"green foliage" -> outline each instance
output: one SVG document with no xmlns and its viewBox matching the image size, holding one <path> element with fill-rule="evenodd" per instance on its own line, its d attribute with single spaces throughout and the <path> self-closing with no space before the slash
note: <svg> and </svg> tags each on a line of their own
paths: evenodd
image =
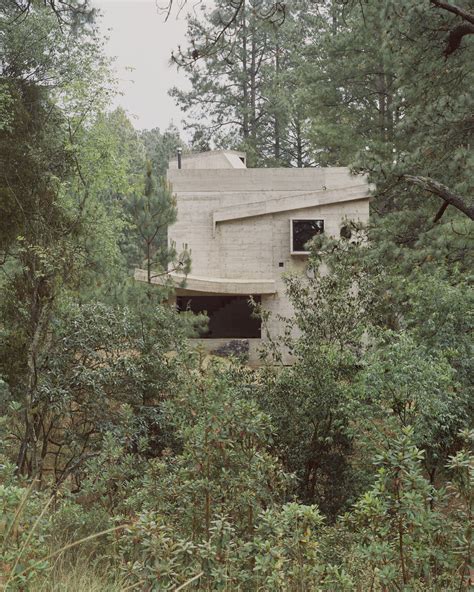
<svg viewBox="0 0 474 592">
<path fill-rule="evenodd" d="M 352 451 L 352 441 L 349 429 L 351 392 L 341 375 L 341 357 L 332 348 L 324 346 L 313 352 L 317 358 L 305 356 L 298 359 L 292 367 L 266 373 L 264 381 L 257 394 L 260 404 L 271 415 L 276 427 L 275 444 L 288 469 L 295 472 L 298 478 L 297 492 L 301 500 L 310 503 L 317 503 L 324 513 L 333 518 L 351 499 L 357 486 L 357 479 L 353 473 L 349 461 Z"/>
<path fill-rule="evenodd" d="M 255 403 L 242 397 L 242 388 L 233 373 L 224 371 L 217 366 L 200 375 L 194 372 L 185 392 L 166 403 L 166 415 L 175 426 L 177 438 L 182 442 L 179 457 L 169 456 L 156 465 L 150 486 L 160 483 L 160 490 L 153 494 L 156 500 L 160 501 L 169 521 L 178 520 L 192 537 L 207 537 L 211 522 L 217 516 L 226 515 L 240 534 L 252 531 L 254 518 L 260 509 L 282 499 L 287 483 L 287 479 L 276 460 L 268 453 L 268 446 L 271 441 L 272 429 L 269 417 L 258 409 Z"/>
<path fill-rule="evenodd" d="M 185 92 L 174 87 L 170 92 L 187 116 L 186 127 L 193 132 L 192 144 L 195 149 L 208 150 L 210 145 L 246 150 L 248 163 L 253 167 L 264 163 L 268 166 L 308 166 L 313 159 L 308 145 L 306 103 L 302 96 L 299 56 L 302 40 L 309 32 L 311 3 L 307 2 L 286 6 L 286 19 L 278 25 L 263 15 L 272 13 L 274 2 L 249 0 L 235 7 L 223 0 L 219 0 L 214 8 L 189 16 L 187 36 L 190 46 L 172 59 L 185 70 L 191 83 L 191 90 Z M 201 58 L 196 62 L 193 58 L 193 53 Z M 224 34 L 219 34 L 227 21 Z"/>
<path fill-rule="evenodd" d="M 168 226 L 177 220 L 176 199 L 172 192 L 171 186 L 164 177 L 160 177 L 157 183 L 153 175 L 151 162 L 148 161 L 143 192 L 142 195 L 133 195 L 126 206 L 133 222 L 135 239 L 138 246 L 139 264 L 146 269 L 148 283 L 150 284 L 155 277 L 166 275 L 169 263 L 173 266 L 173 271 L 188 272 L 190 265 L 190 258 L 186 250 L 178 254 L 173 246 L 168 246 L 167 231 Z"/>
<path fill-rule="evenodd" d="M 248 149 L 250 164 L 297 166 L 354 164 L 375 182 L 371 224 L 366 230 L 347 220 L 352 236 L 340 240 L 320 235 L 313 240 L 306 275 L 284 278 L 295 314 L 283 320 L 284 333 L 267 347 L 265 368 L 253 371 L 235 361 L 205 361 L 185 341 L 202 319 L 188 317 L 163 303 L 168 289 L 130 284 L 131 268 L 144 264 L 150 280 L 174 267 L 186 273 L 190 260 L 166 244 L 166 227 L 177 218 L 172 188 L 162 179 L 169 159 L 182 142 L 176 129 L 136 132 L 122 109 L 105 113 L 114 86 L 91 13 L 83 2 L 17 2 L 0 7 L 1 67 L 0 94 L 0 314 L 0 469 L 0 584 L 8 590 L 87 589 L 294 591 L 467 590 L 473 540 L 472 321 L 469 221 L 450 207 L 435 224 L 432 220 L 441 203 L 407 184 L 405 173 L 433 176 L 464 197 L 471 190 L 470 101 L 472 38 L 465 36 L 457 50 L 446 53 L 445 38 L 461 18 L 433 2 L 321 2 L 287 6 L 284 24 L 268 11 L 274 3 L 245 0 L 229 23 L 235 8 L 220 0 L 213 11 L 189 18 L 189 37 L 202 62 L 182 52 L 179 57 L 193 85 L 189 92 L 172 91 L 191 119 L 194 147 L 210 144 Z M 293 366 L 281 367 L 281 347 L 293 354 Z"/>
<path fill-rule="evenodd" d="M 170 402 L 168 408 L 177 424 L 182 447 L 179 456 L 168 454 L 150 466 L 138 506 L 144 509 L 122 539 L 122 550 L 125 573 L 134 580 L 147 582 L 154 589 L 170 590 L 196 576 L 201 589 L 274 589 L 305 589 L 316 580 L 317 568 L 311 564 L 316 555 L 317 546 L 311 538 L 323 522 L 316 508 L 291 504 L 280 506 L 289 479 L 268 452 L 271 430 L 267 417 L 241 395 L 228 373 L 215 367 L 207 376 L 196 376 L 197 385 L 188 392 L 186 398 L 178 398 Z"/>
<path fill-rule="evenodd" d="M 142 130 L 140 133 L 140 138 L 145 147 L 147 158 L 152 164 L 152 170 L 155 177 L 165 177 L 170 159 L 176 157 L 178 147 L 185 148 L 185 145 L 179 134 L 179 130 L 171 124 L 163 133 L 157 127 L 150 130 Z"/>
<path fill-rule="evenodd" d="M 449 485 L 451 492 L 451 503 L 454 508 L 453 512 L 454 518 L 458 526 L 455 532 L 454 541 L 456 555 L 463 564 L 458 573 L 464 576 L 469 569 L 474 541 L 473 521 L 474 489 L 474 455 L 473 451 L 474 435 L 473 430 L 464 430 L 460 435 L 465 446 L 450 458 L 447 466 L 452 475 L 452 481 Z"/>
<path fill-rule="evenodd" d="M 126 545 L 123 550 L 127 559 L 125 566 L 128 573 L 142 582 L 147 582 L 151 590 L 171 590 L 195 578 L 197 589 L 225 590 L 231 587 L 235 590 L 309 590 L 321 581 L 321 567 L 318 563 L 318 544 L 315 539 L 322 526 L 321 517 L 315 507 L 306 507 L 295 504 L 286 504 L 279 510 L 275 509 L 264 511 L 256 517 L 256 524 L 252 539 L 244 540 L 238 537 L 234 529 L 225 517 L 212 521 L 207 541 L 200 542 L 182 539 L 172 530 L 161 522 L 158 515 L 142 515 L 127 533 L 129 538 L 123 538 Z"/>
<path fill-rule="evenodd" d="M 470 284 L 471 280 L 469 275 L 458 272 L 449 275 L 443 270 L 432 269 L 428 272 L 415 275 L 414 280 L 407 285 L 404 290 L 406 295 L 405 300 L 404 315 L 407 327 L 413 334 L 416 340 L 425 344 L 432 351 L 442 353 L 447 359 L 456 372 L 457 379 L 469 393 L 472 388 L 472 348 L 471 337 L 473 325 L 473 294 Z"/>
<path fill-rule="evenodd" d="M 294 319 L 288 319 L 288 324 L 297 328 L 303 337 L 292 341 L 291 329 L 286 331 L 288 347 L 298 355 L 311 355 L 310 350 L 325 344 L 331 345 L 342 352 L 348 349 L 356 358 L 360 356 L 364 334 L 376 318 L 377 313 L 373 296 L 382 278 L 383 270 L 380 265 L 373 265 L 369 273 L 366 261 L 372 249 L 371 245 L 367 244 L 364 230 L 348 221 L 353 236 L 350 240 L 329 238 L 322 235 L 314 237 L 311 246 L 311 254 L 306 271 L 306 278 L 296 275 L 288 275 L 285 279 L 288 294 L 295 310 Z"/>
<path fill-rule="evenodd" d="M 375 3 L 368 3 L 364 6 L 353 3 L 325 2 L 326 18 L 319 18 L 312 30 L 311 41 L 304 50 L 306 59 L 304 93 L 308 106 L 312 144 L 317 150 L 318 163 L 324 166 L 346 166 L 352 164 L 357 153 L 365 150 L 369 144 L 376 155 L 389 155 L 396 112 L 393 107 L 394 83 L 395 76 L 393 62 L 394 56 L 387 51 L 384 43 L 386 24 L 383 13 Z"/>
<path fill-rule="evenodd" d="M 34 491 L 34 482 L 28 487 L 21 486 L 14 477 L 8 474 L 10 467 L 4 465 L 1 470 L 0 497 L 0 514 L 1 518 L 0 529 L 0 584 L 4 590 L 28 590 L 33 581 L 43 572 L 49 568 L 49 563 L 42 560 L 45 554 L 44 550 L 51 534 L 49 515 L 45 512 L 48 504 L 45 496 Z"/>
<path fill-rule="evenodd" d="M 10 431 L 21 441 L 26 438 L 29 443 L 23 461 L 30 472 L 42 479 L 49 475 L 57 485 L 76 472 L 87 459 L 97 454 L 100 443 L 107 432 L 116 432 L 117 436 L 128 441 L 130 445 L 150 430 L 158 429 L 157 402 L 174 388 L 179 370 L 177 360 L 168 355 L 170 341 L 174 341 L 178 350 L 184 333 L 179 327 L 171 309 L 159 308 L 145 321 L 133 315 L 129 310 L 114 309 L 98 304 L 82 305 L 68 304 L 61 315 L 56 317 L 49 337 L 48 354 L 36 368 L 37 377 L 33 394 L 34 407 L 30 408 L 29 398 L 24 395 L 28 392 L 20 376 L 9 375 L 10 397 L 16 403 Z M 31 409 L 31 422 L 36 424 L 36 439 L 32 440 L 29 432 L 23 434 L 25 413 Z"/>
<path fill-rule="evenodd" d="M 374 343 L 373 350 L 365 360 L 366 367 L 361 376 L 364 405 L 372 407 L 371 416 L 385 419 L 374 429 L 385 431 L 411 426 L 414 430 L 414 441 L 419 448 L 424 450 L 428 470 L 433 480 L 436 469 L 444 466 L 448 455 L 457 444 L 457 434 L 469 421 L 469 402 L 461 386 L 456 381 L 454 371 L 446 359 L 438 353 L 428 351 L 424 346 L 414 341 L 409 335 L 402 334 L 398 336 L 387 335 L 384 340 Z"/>
<path fill-rule="evenodd" d="M 360 236 L 352 241 L 317 238 L 306 276 L 290 275 L 285 279 L 294 314 L 285 323 L 284 335 L 269 349 L 278 355 L 282 346 L 286 346 L 295 359 L 290 367 L 266 371 L 257 395 L 262 406 L 271 416 L 277 428 L 276 445 L 289 470 L 294 471 L 299 478 L 298 495 L 302 501 L 316 503 L 324 513 L 334 519 L 353 499 L 360 485 L 360 478 L 351 466 L 351 458 L 354 453 L 351 424 L 360 412 L 352 403 L 357 394 L 353 386 L 360 369 L 364 348 L 364 340 L 373 310 L 373 290 L 377 280 L 376 269 L 369 275 L 364 264 L 364 254 L 368 249 Z M 326 264 L 321 268 L 321 258 Z"/>
<path fill-rule="evenodd" d="M 437 490 L 422 476 L 421 465 L 423 454 L 413 444 L 413 428 L 404 428 L 399 436 L 391 439 L 385 451 L 375 459 L 379 466 L 378 477 L 373 487 L 356 503 L 352 512 L 345 518 L 347 526 L 353 533 L 354 544 L 346 560 L 348 567 L 359 589 L 377 589 L 454 590 L 461 589 L 464 578 L 464 556 L 458 552 L 455 533 L 465 529 L 465 525 L 454 517 L 449 505 L 450 497 L 442 490 Z"/>
<path fill-rule="evenodd" d="M 265 511 L 261 514 L 252 545 L 255 561 L 254 568 L 256 589 L 263 590 L 308 590 L 320 583 L 322 570 L 320 559 L 319 544 L 323 522 L 321 515 L 315 506 L 305 506 L 294 503 L 285 504 L 280 510 L 273 509 Z"/>
<path fill-rule="evenodd" d="M 290 481 L 269 452 L 272 430 L 268 417 L 242 394 L 241 373 L 224 369 L 218 365 L 202 373 L 194 369 L 184 397 L 180 395 L 166 403 L 167 414 L 176 427 L 180 453 L 176 456 L 169 450 L 149 465 L 139 492 L 131 497 L 140 511 L 122 539 L 121 546 L 125 573 L 134 580 L 147 582 L 154 589 L 172 589 L 199 574 L 199 585 L 216 589 L 266 589 L 275 583 L 296 582 L 306 587 L 314 578 L 315 571 L 305 564 L 312 559 L 317 548 L 310 538 L 323 521 L 316 509 L 292 504 L 280 506 Z"/>
</svg>

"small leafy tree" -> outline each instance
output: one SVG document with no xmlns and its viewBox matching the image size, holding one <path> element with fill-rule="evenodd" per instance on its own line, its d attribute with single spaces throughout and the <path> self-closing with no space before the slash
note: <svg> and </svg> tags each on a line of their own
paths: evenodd
<svg viewBox="0 0 474 592">
<path fill-rule="evenodd" d="M 474 432 L 471 428 L 460 433 L 460 437 L 464 442 L 463 448 L 450 458 L 447 464 L 447 468 L 451 472 L 452 480 L 448 485 L 448 490 L 451 495 L 451 510 L 457 525 L 454 538 L 455 552 L 461 564 L 458 570 L 460 589 L 464 585 L 468 586 L 473 584 L 472 571 L 472 557 L 474 542 L 474 520 L 473 516 L 474 506 L 474 454 L 473 450 L 474 440 Z"/>
<path fill-rule="evenodd" d="M 380 446 L 382 441 L 395 429 L 412 426 L 414 430 L 414 442 L 424 453 L 423 462 L 432 484 L 438 471 L 444 469 L 448 456 L 454 452 L 459 444 L 458 433 L 469 421 L 469 401 L 465 389 L 457 382 L 454 370 L 439 351 L 428 351 L 422 344 L 416 343 L 410 334 L 404 333 L 395 335 L 390 332 L 374 341 L 364 360 L 364 368 L 359 377 L 361 386 L 357 389 L 360 405 L 360 416 L 372 420 L 361 423 L 361 430 L 374 439 L 371 446 Z"/>
<path fill-rule="evenodd" d="M 167 356 L 172 343 L 179 350 L 184 334 L 181 329 L 176 314 L 171 308 L 157 307 L 147 320 L 148 326 L 128 309 L 115 308 L 96 303 L 79 306 L 67 303 L 61 316 L 55 317 L 55 326 L 50 335 L 49 354 L 37 368 L 38 377 L 34 392 L 35 410 L 35 439 L 29 442 L 23 432 L 23 417 L 27 403 L 21 390 L 12 387 L 10 397 L 13 401 L 10 407 L 14 412 L 11 417 L 10 433 L 25 447 L 25 468 L 41 482 L 51 482 L 57 487 L 71 476 L 79 486 L 83 464 L 98 454 L 105 437 L 110 431 L 130 448 L 137 444 L 139 438 L 154 435 L 155 454 L 160 447 L 158 406 L 163 398 L 172 393 L 179 371 L 176 358 Z"/>
<path fill-rule="evenodd" d="M 178 436 L 182 442 L 181 454 L 158 467 L 161 473 L 160 481 L 168 483 L 167 487 L 161 488 L 157 498 L 162 497 L 163 509 L 172 521 L 177 519 L 192 538 L 208 538 L 211 521 L 217 516 L 226 514 L 239 533 L 244 534 L 252 531 L 256 516 L 261 508 L 281 500 L 289 480 L 278 463 L 268 452 L 268 445 L 271 440 L 273 430 L 269 416 L 260 411 L 254 402 L 242 396 L 242 387 L 235 378 L 243 378 L 239 373 L 235 376 L 231 370 L 223 371 L 217 365 L 200 374 L 193 373 L 192 378 L 182 395 L 169 401 L 167 408 L 168 417 L 176 426 Z M 182 509 L 178 516 L 176 504 Z"/>
<path fill-rule="evenodd" d="M 268 450 L 273 430 L 268 416 L 259 410 L 256 404 L 242 396 L 242 388 L 236 380 L 241 374 L 218 364 L 207 368 L 205 372 L 190 368 L 190 375 L 183 392 L 166 403 L 166 414 L 170 422 L 175 425 L 180 451 L 176 456 L 166 450 L 162 457 L 150 463 L 140 492 L 134 499 L 142 514 L 130 535 L 141 546 L 131 550 L 129 541 L 125 541 L 124 556 L 132 567 L 130 575 L 152 582 L 157 570 L 162 573 L 164 590 L 184 581 L 190 574 L 188 567 L 193 565 L 194 575 L 202 570 L 202 581 L 213 587 L 238 582 L 240 560 L 250 571 L 253 559 L 238 550 L 251 541 L 262 509 L 283 503 L 291 477 L 284 473 L 278 461 Z"/>
<path fill-rule="evenodd" d="M 461 590 L 466 588 L 465 569 L 466 552 L 470 543 L 465 539 L 466 525 L 454 516 L 451 505 L 453 498 L 442 489 L 438 491 L 423 477 L 421 463 L 424 454 L 413 443 L 414 428 L 404 428 L 399 434 L 391 438 L 386 449 L 376 457 L 375 462 L 379 467 L 377 479 L 372 488 L 355 504 L 354 509 L 345 517 L 345 523 L 354 536 L 352 549 L 345 558 L 346 569 L 353 576 L 356 590 L 377 589 L 390 591 L 404 589 L 427 590 Z M 468 466 L 466 455 L 458 465 Z M 464 543 L 459 547 L 458 532 Z M 464 513 L 464 520 L 469 517 Z"/>
<path fill-rule="evenodd" d="M 324 521 L 316 506 L 307 506 L 289 502 L 280 509 L 271 509 L 261 512 L 252 543 L 252 548 L 255 558 L 254 569 L 256 590 L 287 590 L 304 591 L 313 589 L 321 583 L 323 570 L 320 555 L 319 541 Z"/>
<path fill-rule="evenodd" d="M 49 503 L 46 496 L 34 490 L 34 482 L 28 487 L 24 486 L 13 474 L 14 466 L 7 462 L 0 467 L 0 514 L 2 518 L 2 527 L 0 531 L 0 588 L 7 590 L 29 590 L 35 578 L 50 567 L 48 561 L 41 561 L 45 554 L 45 548 L 51 537 L 51 526 L 50 515 L 47 511 Z M 28 569 L 35 565 L 35 570 Z"/>
<path fill-rule="evenodd" d="M 285 368 L 267 368 L 260 388 L 256 389 L 259 402 L 271 416 L 277 429 L 275 443 L 288 469 L 299 477 L 298 495 L 305 503 L 317 503 L 323 513 L 334 518 L 341 509 L 352 500 L 359 485 L 358 479 L 351 466 L 351 457 L 354 451 L 351 425 L 356 419 L 355 415 L 353 383 L 360 369 L 364 350 L 364 339 L 373 311 L 373 295 L 377 277 L 368 274 L 363 259 L 367 247 L 359 230 L 355 229 L 354 241 L 340 241 L 319 237 L 315 241 L 306 276 L 290 275 L 285 279 L 289 297 L 294 309 L 294 317 L 283 320 L 285 325 L 284 335 L 278 340 L 270 339 L 270 352 L 278 360 L 283 346 L 294 356 L 293 366 Z"/>
</svg>

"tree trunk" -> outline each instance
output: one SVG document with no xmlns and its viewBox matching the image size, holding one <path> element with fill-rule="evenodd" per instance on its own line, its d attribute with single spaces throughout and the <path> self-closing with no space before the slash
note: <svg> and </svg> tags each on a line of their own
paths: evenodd
<svg viewBox="0 0 474 592">
<path fill-rule="evenodd" d="M 255 17 L 252 17 L 251 28 L 251 60 L 249 76 L 250 86 L 250 136 L 254 149 L 256 148 L 257 132 L 256 98 L 257 87 L 256 72 L 257 53 Z"/>
<path fill-rule="evenodd" d="M 248 139 L 249 135 L 249 108 L 248 85 L 248 65 L 247 60 L 248 56 L 247 39 L 247 27 L 246 4 L 244 0 L 242 10 L 242 72 L 243 70 L 242 83 L 243 109 L 242 116 L 242 134 L 244 141 Z"/>
<path fill-rule="evenodd" d="M 274 157 L 277 164 L 279 164 L 281 157 L 281 145 L 280 136 L 281 132 L 280 119 L 280 115 L 277 108 L 274 115 Z M 278 37 L 276 41 L 275 56 L 275 75 L 277 90 L 278 95 L 280 91 L 280 83 L 279 79 L 280 73 L 280 49 Z"/>
<path fill-rule="evenodd" d="M 30 478 L 35 477 L 41 473 L 43 456 L 38 457 L 39 445 L 42 440 L 42 429 L 43 411 L 36 399 L 38 383 L 38 371 L 41 357 L 45 355 L 44 346 L 48 332 L 54 296 L 51 292 L 45 279 L 36 277 L 36 267 L 34 258 L 25 263 L 27 278 L 26 284 L 34 285 L 30 296 L 31 300 L 29 319 L 29 326 L 30 342 L 27 349 L 26 356 L 27 373 L 25 378 L 26 390 L 24 416 L 24 429 L 16 462 L 18 474 L 27 474 Z"/>
<path fill-rule="evenodd" d="M 152 269 L 151 260 L 151 245 L 150 241 L 147 241 L 146 249 L 147 265 L 147 280 L 148 284 L 151 284 L 151 267 Z"/>
</svg>

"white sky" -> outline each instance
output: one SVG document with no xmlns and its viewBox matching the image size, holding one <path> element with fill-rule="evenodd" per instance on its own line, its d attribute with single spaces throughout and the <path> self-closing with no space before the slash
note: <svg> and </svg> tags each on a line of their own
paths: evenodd
<svg viewBox="0 0 474 592">
<path fill-rule="evenodd" d="M 115 68 L 119 81 L 119 88 L 123 95 L 116 98 L 115 104 L 124 107 L 131 117 L 135 128 L 148 128 L 159 127 L 162 131 L 172 122 L 181 128 L 182 113 L 167 92 L 173 85 L 185 89 L 188 85 L 184 73 L 178 73 L 175 67 L 169 65 L 170 52 L 180 44 L 184 46 L 186 25 L 184 14 L 177 19 L 174 15 L 164 22 L 164 15 L 159 13 L 154 0 L 93 0 L 93 5 L 101 10 L 103 17 L 100 21 L 102 30 L 109 38 L 106 48 L 107 54 L 112 57 L 116 57 Z M 133 67 L 133 71 L 126 70 Z"/>
</svg>

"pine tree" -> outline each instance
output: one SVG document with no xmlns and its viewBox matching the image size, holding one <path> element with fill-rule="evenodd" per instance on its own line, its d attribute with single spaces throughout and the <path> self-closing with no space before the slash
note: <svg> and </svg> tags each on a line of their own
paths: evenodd
<svg viewBox="0 0 474 592">
<path fill-rule="evenodd" d="M 309 20 L 303 17 L 304 8 L 291 10 L 283 24 L 275 22 L 264 15 L 272 13 L 273 2 L 258 2 L 254 0 L 245 0 L 232 22 L 232 12 L 225 0 L 219 0 L 215 10 L 203 13 L 202 18 L 190 17 L 188 23 L 189 52 L 181 50 L 173 59 L 186 70 L 192 86 L 191 91 L 181 91 L 174 87 L 170 92 L 188 117 L 186 125 L 193 133 L 193 145 L 200 148 L 210 146 L 244 149 L 248 154 L 248 162 L 252 165 L 303 166 L 310 163 L 305 137 L 306 125 L 306 114 L 300 88 L 301 44 L 304 44 Z M 223 34 L 219 35 L 224 23 L 229 23 Z"/>
<path fill-rule="evenodd" d="M 167 227 L 177 220 L 176 199 L 172 192 L 170 184 L 161 176 L 157 182 L 152 171 L 152 164 L 148 160 L 142 194 L 134 195 L 127 206 L 130 213 L 135 231 L 141 265 L 145 267 L 147 274 L 147 281 L 150 285 L 153 279 L 159 275 L 166 275 L 168 263 L 173 261 L 173 270 L 185 271 L 189 264 L 186 252 L 181 253 L 178 257 L 173 246 L 168 247 L 167 236 Z"/>
</svg>

